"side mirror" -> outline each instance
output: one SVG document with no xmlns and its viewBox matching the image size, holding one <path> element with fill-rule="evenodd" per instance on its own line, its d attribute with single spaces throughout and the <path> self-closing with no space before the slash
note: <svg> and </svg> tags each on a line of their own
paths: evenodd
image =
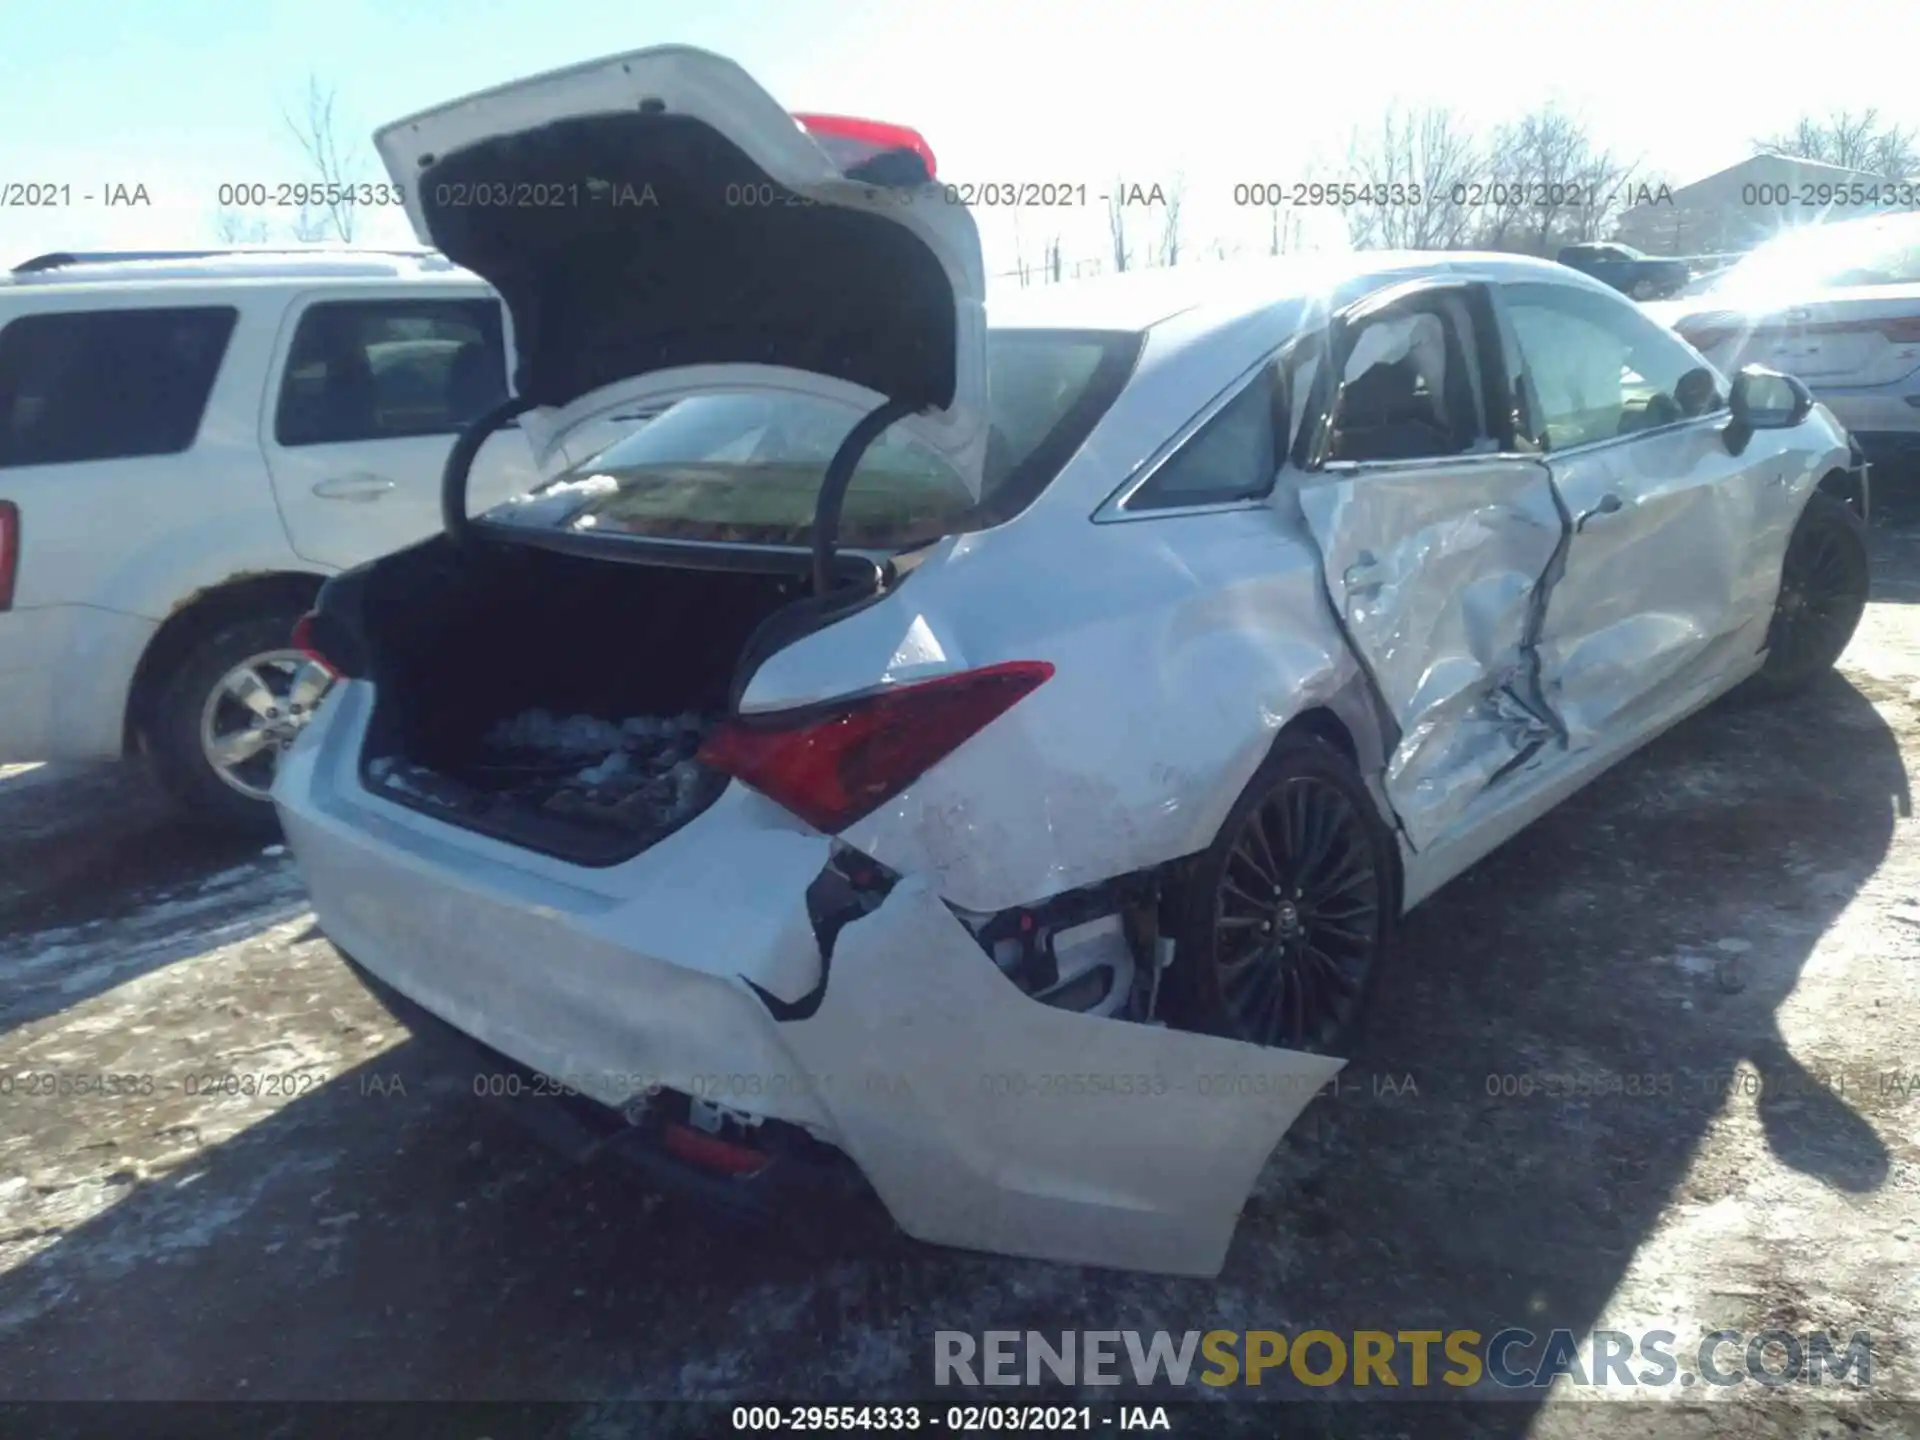
<svg viewBox="0 0 1920 1440">
<path fill-rule="evenodd" d="M 1744 366 L 1733 382 L 1729 396 L 1729 409 L 1732 417 L 1726 433 L 1728 448 L 1735 454 L 1742 452 L 1755 431 L 1793 428 L 1805 420 L 1812 410 L 1814 398 L 1810 390 L 1796 378 L 1756 365 Z"/>
<path fill-rule="evenodd" d="M 1729 403 L 1734 419 L 1755 430 L 1791 428 L 1805 419 L 1812 409 L 1813 396 L 1804 384 L 1792 377 L 1754 364 L 1743 368 L 1732 384 Z"/>
</svg>

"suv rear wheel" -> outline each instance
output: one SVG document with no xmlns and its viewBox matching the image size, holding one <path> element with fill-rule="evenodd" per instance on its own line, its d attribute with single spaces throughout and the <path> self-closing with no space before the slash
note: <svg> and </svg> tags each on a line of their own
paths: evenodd
<svg viewBox="0 0 1920 1440">
<path fill-rule="evenodd" d="M 327 672 L 290 645 L 290 635 L 301 611 L 289 608 L 221 624 L 196 642 L 160 687 L 151 735 L 153 759 L 160 781 L 191 818 L 222 829 L 266 838 L 278 829 L 269 795 L 279 756 L 308 721 L 330 682 Z"/>
</svg>

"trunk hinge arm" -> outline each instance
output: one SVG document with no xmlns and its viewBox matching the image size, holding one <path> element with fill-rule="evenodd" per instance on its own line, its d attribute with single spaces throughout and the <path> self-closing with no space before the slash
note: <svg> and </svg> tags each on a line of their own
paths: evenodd
<svg viewBox="0 0 1920 1440">
<path fill-rule="evenodd" d="M 443 530 L 455 545 L 464 544 L 469 539 L 471 523 L 466 507 L 466 495 L 470 468 L 484 442 L 508 421 L 535 407 L 536 402 L 525 396 L 510 397 L 477 417 L 464 427 L 448 455 L 441 477 L 441 507 Z"/>
<path fill-rule="evenodd" d="M 827 596 L 831 587 L 836 541 L 845 497 L 858 462 L 876 438 L 893 423 L 924 408 L 919 403 L 902 399 L 890 399 L 861 418 L 844 438 L 827 467 L 817 502 L 811 532 L 813 586 L 817 596 Z"/>
</svg>

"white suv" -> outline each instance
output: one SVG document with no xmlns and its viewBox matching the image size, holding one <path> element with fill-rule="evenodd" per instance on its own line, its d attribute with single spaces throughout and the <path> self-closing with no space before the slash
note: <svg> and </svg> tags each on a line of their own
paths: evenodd
<svg viewBox="0 0 1920 1440">
<path fill-rule="evenodd" d="M 0 762 L 149 755 L 169 791 L 200 818 L 262 831 L 274 825 L 268 794 L 278 755 L 311 711 L 327 679 L 289 639 L 324 577 L 437 531 L 441 468 L 459 428 L 507 394 L 511 335 L 495 292 L 431 251 L 307 250 L 41 256 L 0 277 Z M 475 504 L 487 505 L 536 483 L 540 475 L 524 435 L 510 428 L 492 436 L 474 464 Z"/>
</svg>

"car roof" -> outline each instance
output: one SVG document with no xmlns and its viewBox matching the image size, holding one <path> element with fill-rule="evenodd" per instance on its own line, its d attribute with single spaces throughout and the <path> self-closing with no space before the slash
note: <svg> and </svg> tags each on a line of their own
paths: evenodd
<svg viewBox="0 0 1920 1440">
<path fill-rule="evenodd" d="M 0 285 L 68 290 L 104 285 L 143 286 L 183 280 L 209 284 L 315 283 L 386 278 L 413 281 L 448 281 L 473 285 L 484 283 L 433 250 L 312 245 L 295 248 L 246 247 L 200 250 L 100 252 L 53 252 L 23 261 L 0 275 Z"/>
<path fill-rule="evenodd" d="M 1470 274 L 1502 282 L 1550 282 L 1615 293 L 1599 282 L 1552 261 L 1496 252 L 1359 251 L 1317 252 L 1146 269 L 1091 278 L 1023 286 L 1003 280 L 1000 288 L 990 288 L 986 302 L 989 325 L 995 329 L 1065 329 L 1147 331 L 1180 319 L 1182 329 L 1225 327 L 1263 311 L 1295 307 L 1315 297 L 1366 292 L 1372 280 L 1384 285 L 1431 275 Z"/>
</svg>

